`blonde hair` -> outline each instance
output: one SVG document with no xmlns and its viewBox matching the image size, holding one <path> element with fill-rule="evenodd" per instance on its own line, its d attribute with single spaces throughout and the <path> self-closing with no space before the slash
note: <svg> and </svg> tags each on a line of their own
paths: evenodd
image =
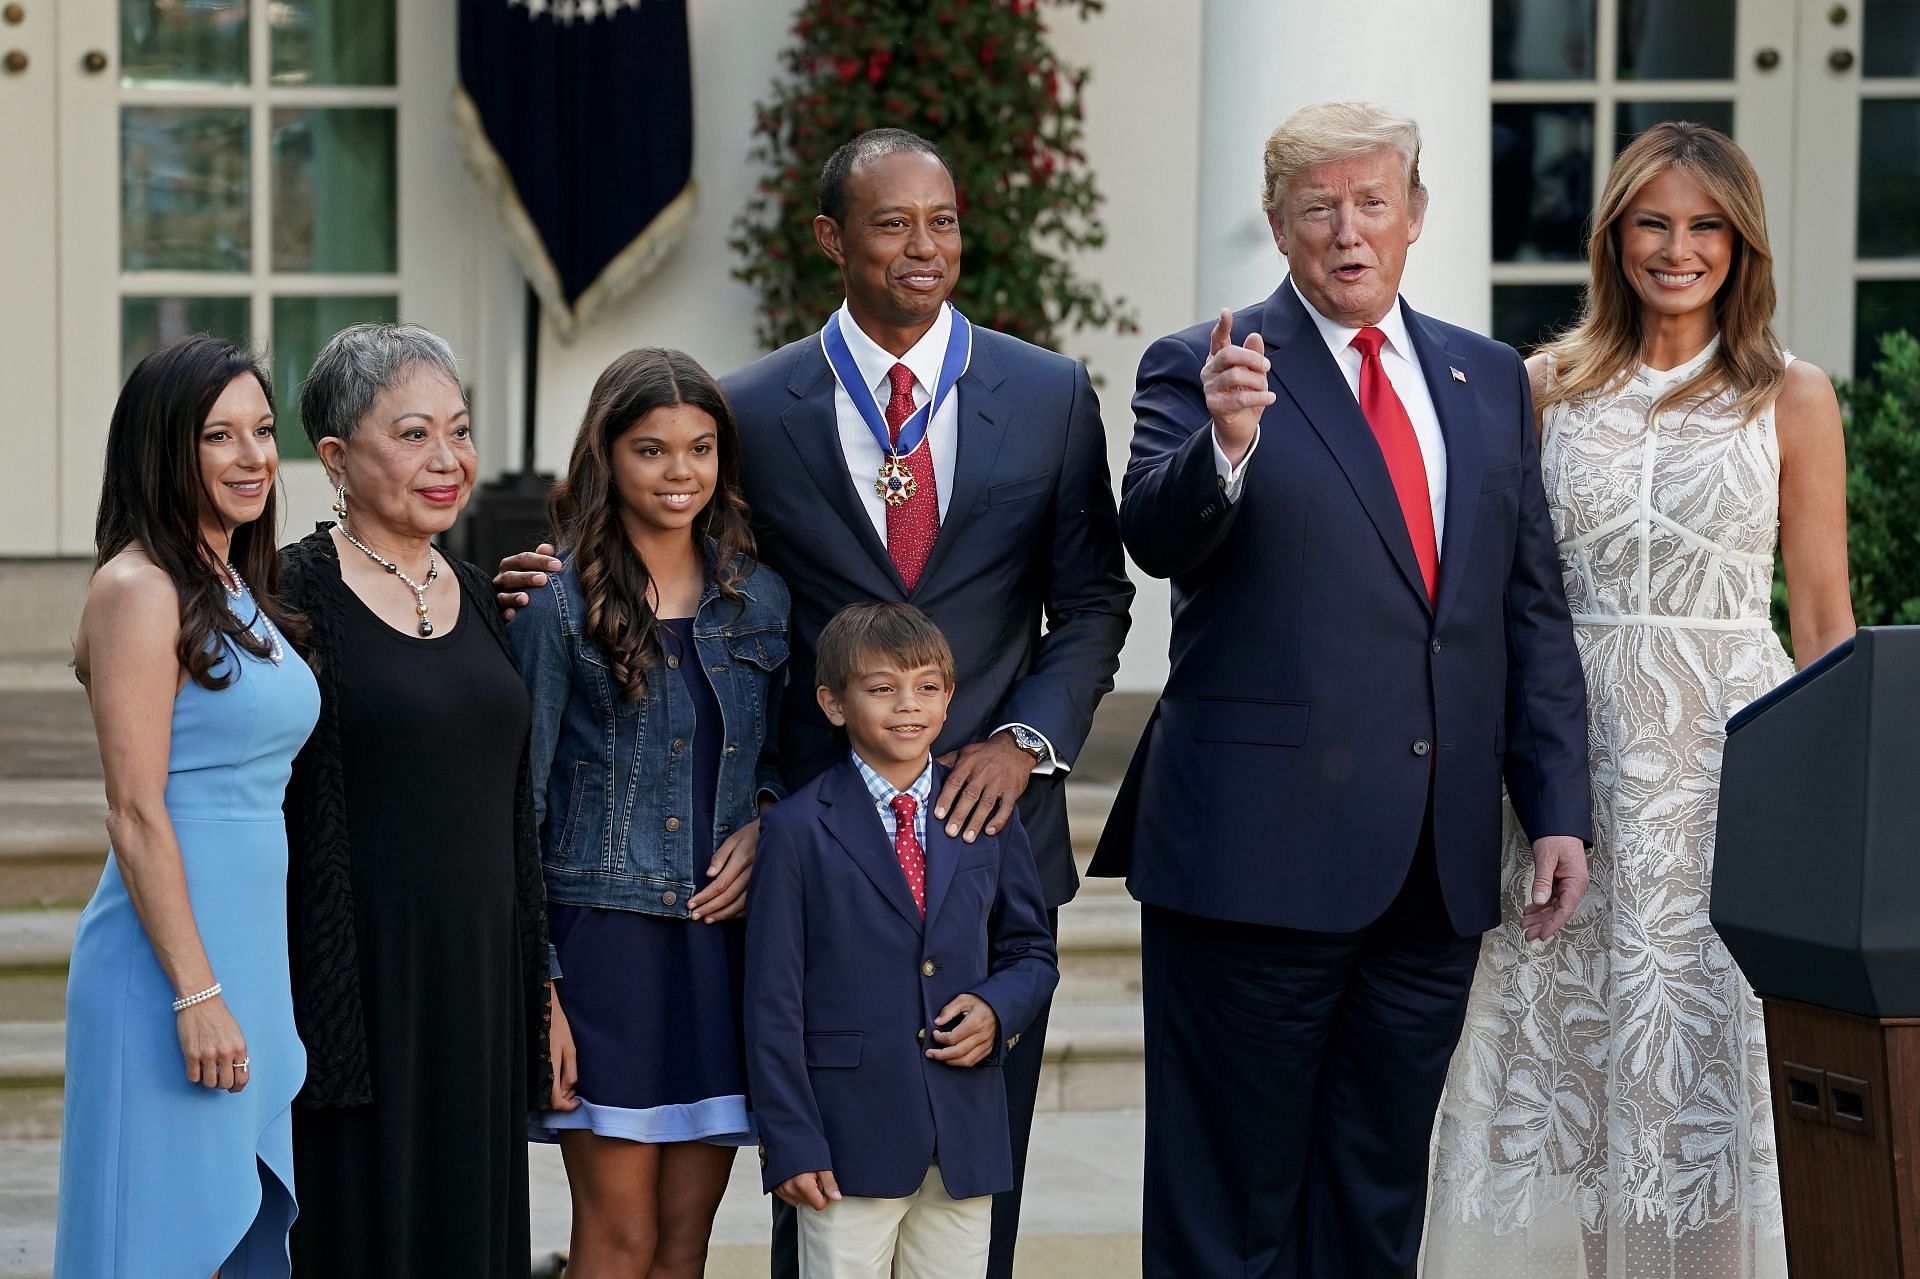
<svg viewBox="0 0 1920 1279">
<path fill-rule="evenodd" d="M 1356 158 L 1384 150 L 1393 151 L 1406 163 L 1409 193 L 1417 210 L 1424 207 L 1428 195 L 1419 175 L 1420 129 L 1412 119 L 1394 116 L 1374 104 L 1357 101 L 1335 101 L 1311 105 L 1294 112 L 1271 133 L 1264 148 L 1262 207 L 1269 216 L 1278 213 L 1290 183 L 1306 170 L 1325 163 Z"/>
<path fill-rule="evenodd" d="M 1724 210 L 1735 233 L 1732 265 L 1713 303 L 1720 347 L 1696 374 L 1661 394 L 1649 408 L 1649 421 L 1676 404 L 1697 405 L 1727 391 L 1742 421 L 1749 420 L 1775 398 L 1784 382 L 1785 363 L 1771 325 L 1776 301 L 1761 183 L 1749 160 L 1733 141 L 1713 128 L 1692 122 L 1670 121 L 1654 125 L 1632 142 L 1616 160 L 1596 208 L 1589 238 L 1590 276 L 1581 316 L 1574 326 L 1545 347 L 1553 370 L 1540 396 L 1539 409 L 1611 389 L 1629 377 L 1640 361 L 1643 337 L 1638 296 L 1628 282 L 1620 261 L 1617 227 L 1632 201 L 1648 183 L 1670 168 L 1681 168 Z"/>
</svg>

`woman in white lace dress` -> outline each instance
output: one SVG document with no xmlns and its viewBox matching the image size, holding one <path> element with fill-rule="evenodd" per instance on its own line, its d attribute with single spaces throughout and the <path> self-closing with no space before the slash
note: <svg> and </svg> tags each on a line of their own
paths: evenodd
<svg viewBox="0 0 1920 1279">
<path fill-rule="evenodd" d="M 1594 217 L 1589 293 L 1581 322 L 1529 363 L 1541 425 L 1543 474 L 1588 686 L 1596 838 L 1587 900 L 1555 940 L 1529 946 L 1519 928 L 1532 870 L 1511 819 L 1506 854 L 1507 923 L 1487 937 L 1438 1124 L 1424 1275 L 1431 1279 L 1768 1279 L 1786 1272 L 1761 1008 L 1708 923 L 1721 750 L 1726 719 L 1794 669 L 1768 623 L 1776 539 L 1785 561 L 1795 653 L 1806 664 L 1849 635 L 1842 434 L 1835 394 L 1822 372 L 1783 353 L 1770 329 L 1775 297 L 1759 182 L 1744 154 L 1726 137 L 1703 126 L 1668 122 L 1643 133 L 1618 159 Z"/>
</svg>

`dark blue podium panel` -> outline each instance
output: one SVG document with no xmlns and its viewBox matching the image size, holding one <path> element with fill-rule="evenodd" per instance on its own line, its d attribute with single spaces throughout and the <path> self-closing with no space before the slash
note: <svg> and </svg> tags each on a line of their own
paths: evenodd
<svg viewBox="0 0 1920 1279">
<path fill-rule="evenodd" d="M 1710 918 L 1749 981 L 1759 994 L 1877 1018 L 1920 1016 L 1920 627 L 1871 627 L 1731 719 L 1724 758 Z"/>
</svg>

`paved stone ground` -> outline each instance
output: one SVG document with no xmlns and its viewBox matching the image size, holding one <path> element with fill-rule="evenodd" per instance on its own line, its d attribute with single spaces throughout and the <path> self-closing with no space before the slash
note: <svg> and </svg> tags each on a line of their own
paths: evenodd
<svg viewBox="0 0 1920 1279">
<path fill-rule="evenodd" d="M 1041 1114 L 1036 1116 L 1017 1273 L 1021 1279 L 1127 1279 L 1139 1275 L 1139 1203 L 1143 1145 L 1142 1117 L 1138 1112 Z M 50 1274 L 58 1166 L 57 1140 L 0 1142 L 0 1275 L 10 1279 L 43 1279 Z M 757 1160 L 742 1151 L 716 1221 L 708 1279 L 759 1279 L 767 1273 L 768 1200 L 759 1190 Z M 535 1257 L 551 1275 L 553 1258 L 567 1247 L 570 1215 L 565 1173 L 556 1147 L 532 1145 L 532 1234 Z"/>
</svg>

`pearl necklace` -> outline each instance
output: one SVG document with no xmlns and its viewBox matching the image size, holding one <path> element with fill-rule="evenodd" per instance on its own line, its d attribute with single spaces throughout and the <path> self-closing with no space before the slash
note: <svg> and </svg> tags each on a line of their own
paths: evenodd
<svg viewBox="0 0 1920 1279">
<path fill-rule="evenodd" d="M 248 625 L 249 633 L 267 643 L 270 649 L 269 659 L 276 665 L 283 660 L 284 652 L 277 630 L 256 604 L 255 609 L 256 620 L 267 628 L 264 636 L 256 626 Z M 248 589 L 244 581 L 229 561 L 224 566 L 225 572 L 220 575 L 223 588 L 231 599 L 239 601 Z"/>
<path fill-rule="evenodd" d="M 383 557 L 349 531 L 343 523 L 337 526 L 348 541 L 408 587 L 415 596 L 419 635 L 423 638 L 431 637 L 434 631 L 424 593 L 435 583 L 439 572 L 438 560 L 430 543 L 428 547 L 429 570 L 424 582 L 416 582 L 401 570 L 397 564 Z"/>
</svg>

